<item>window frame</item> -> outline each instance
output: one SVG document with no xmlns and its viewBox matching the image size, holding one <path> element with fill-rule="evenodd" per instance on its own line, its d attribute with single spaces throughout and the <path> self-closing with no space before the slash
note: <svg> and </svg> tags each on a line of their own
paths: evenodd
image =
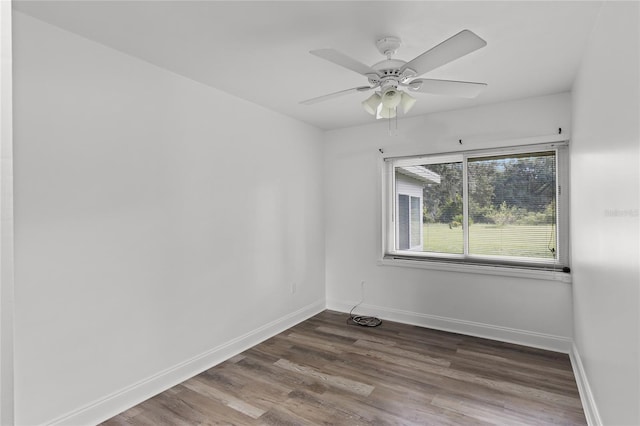
<svg viewBox="0 0 640 426">
<path fill-rule="evenodd" d="M 569 266 L 570 258 L 569 235 L 569 146 L 568 138 L 548 143 L 541 143 L 452 152 L 384 157 L 382 161 L 382 251 L 379 265 L 408 266 L 446 270 L 456 270 L 462 269 L 481 270 L 485 272 L 519 276 L 548 277 L 547 273 L 561 274 L 551 278 L 570 283 Z M 497 256 L 468 254 L 469 245 L 468 238 L 469 195 L 467 163 L 469 159 L 489 157 L 540 153 L 554 151 L 556 159 L 556 247 L 557 259 L 552 261 L 533 258 L 519 258 L 508 256 Z M 401 166 L 432 164 L 462 161 L 463 169 L 463 234 L 464 254 L 457 254 L 426 252 L 409 252 L 405 250 L 396 250 L 395 245 L 396 189 L 394 167 Z"/>
</svg>

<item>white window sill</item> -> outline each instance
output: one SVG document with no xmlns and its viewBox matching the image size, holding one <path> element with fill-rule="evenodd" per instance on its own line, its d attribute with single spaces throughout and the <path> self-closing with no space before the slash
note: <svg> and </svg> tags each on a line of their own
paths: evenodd
<svg viewBox="0 0 640 426">
<path fill-rule="evenodd" d="M 380 266 L 407 267 L 414 268 L 467 273 L 514 277 L 563 282 L 568 283 L 572 282 L 571 274 L 558 271 L 526 269 L 527 268 L 508 267 L 488 265 L 475 265 L 459 263 L 431 261 L 400 259 L 381 259 L 376 263 Z"/>
</svg>

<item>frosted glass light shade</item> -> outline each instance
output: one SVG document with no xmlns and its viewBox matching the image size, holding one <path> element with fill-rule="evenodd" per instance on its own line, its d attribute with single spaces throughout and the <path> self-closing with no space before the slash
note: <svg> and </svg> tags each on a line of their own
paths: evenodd
<svg viewBox="0 0 640 426">
<path fill-rule="evenodd" d="M 401 98 L 401 105 L 405 114 L 409 112 L 416 102 L 416 99 L 411 96 L 407 93 L 403 92 Z"/>
<path fill-rule="evenodd" d="M 392 109 L 397 107 L 400 103 L 402 99 L 402 92 L 398 91 L 394 89 L 390 89 L 385 92 L 382 97 L 382 104 L 384 108 L 388 109 Z"/>
<path fill-rule="evenodd" d="M 377 117 L 375 117 L 379 119 L 382 118 L 392 118 L 396 117 L 397 113 L 396 112 L 396 108 L 386 108 L 381 104 L 379 108 L 378 107 Z"/>
<path fill-rule="evenodd" d="M 362 102 L 362 106 L 366 112 L 372 115 L 375 115 L 377 109 L 381 102 L 381 96 L 377 93 L 372 94 L 369 98 Z"/>
</svg>

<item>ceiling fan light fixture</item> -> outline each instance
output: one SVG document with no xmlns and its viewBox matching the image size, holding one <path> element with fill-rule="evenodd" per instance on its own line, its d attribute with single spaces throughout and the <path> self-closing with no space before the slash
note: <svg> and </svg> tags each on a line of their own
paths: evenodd
<svg viewBox="0 0 640 426">
<path fill-rule="evenodd" d="M 416 103 L 416 99 L 411 96 L 407 93 L 403 92 L 401 96 L 401 104 L 404 114 L 407 114 L 415 104 Z"/>
<path fill-rule="evenodd" d="M 382 104 L 385 109 L 395 109 L 400 103 L 402 99 L 402 92 L 398 91 L 394 86 L 384 92 L 382 96 Z"/>
<path fill-rule="evenodd" d="M 372 94 L 369 98 L 362 102 L 363 107 L 366 112 L 372 115 L 376 115 L 376 112 L 381 102 L 381 96 L 377 93 Z"/>
</svg>

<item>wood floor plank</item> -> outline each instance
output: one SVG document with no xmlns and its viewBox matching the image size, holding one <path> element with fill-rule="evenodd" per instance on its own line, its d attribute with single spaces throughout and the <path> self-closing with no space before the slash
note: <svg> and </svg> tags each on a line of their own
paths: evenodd
<svg viewBox="0 0 640 426">
<path fill-rule="evenodd" d="M 189 389 L 202 394 L 218 401 L 230 408 L 255 419 L 259 418 L 265 411 L 229 393 L 212 386 L 210 381 L 206 380 L 199 376 L 190 379 L 183 383 L 184 386 Z"/>
<path fill-rule="evenodd" d="M 424 363 L 433 364 L 445 367 L 449 367 L 451 365 L 451 361 L 443 358 L 444 357 L 434 357 L 410 350 L 400 348 L 396 346 L 386 345 L 361 339 L 355 342 L 353 346 L 366 348 L 371 351 L 367 353 L 375 353 L 375 352 L 387 354 L 396 357 L 405 359 L 402 361 L 412 360 L 418 363 Z"/>
<path fill-rule="evenodd" d="M 285 359 L 280 359 L 274 364 L 277 366 L 286 370 L 311 377 L 312 377 L 333 387 L 335 387 L 361 395 L 367 396 L 373 391 L 374 387 L 370 385 L 343 377 L 327 374 L 313 368 L 293 363 Z"/>
<path fill-rule="evenodd" d="M 568 355 L 528 347 L 386 321 L 377 328 L 364 328 L 348 323 L 346 314 L 325 311 L 206 371 L 104 422 L 104 426 L 218 425 L 457 425 L 585 425 L 586 421 Z"/>
<path fill-rule="evenodd" d="M 250 417 L 214 399 L 185 387 L 182 384 L 175 387 L 180 389 L 178 397 L 187 404 L 194 410 L 206 416 L 211 424 L 235 424 L 237 425 L 250 424 L 255 420 Z"/>
<path fill-rule="evenodd" d="M 453 397 L 449 395 L 439 395 L 431 401 L 431 405 L 451 410 L 463 415 L 471 417 L 477 420 L 490 423 L 495 421 L 496 418 L 500 418 L 504 423 L 512 426 L 527 425 L 527 422 L 523 420 L 520 416 L 510 413 L 505 412 L 503 406 L 484 403 L 479 403 L 471 398 L 465 398 Z"/>
</svg>

